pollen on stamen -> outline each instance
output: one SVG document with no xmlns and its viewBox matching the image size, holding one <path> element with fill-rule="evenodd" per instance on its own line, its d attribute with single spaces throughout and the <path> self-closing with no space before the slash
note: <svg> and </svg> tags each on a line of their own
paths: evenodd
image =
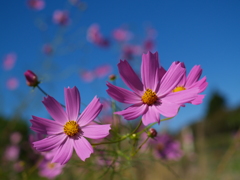
<svg viewBox="0 0 240 180">
<path fill-rule="evenodd" d="M 69 136 L 73 136 L 77 134 L 80 130 L 79 126 L 76 121 L 68 121 L 64 126 L 64 133 Z"/>
<path fill-rule="evenodd" d="M 158 98 L 155 92 L 150 89 L 147 89 L 143 95 L 142 98 L 143 103 L 150 105 L 154 104 L 156 102 Z"/>
<path fill-rule="evenodd" d="M 171 91 L 173 92 L 177 92 L 181 91 L 186 90 L 186 88 L 182 86 L 180 86 L 176 87 L 176 88 Z"/>
</svg>

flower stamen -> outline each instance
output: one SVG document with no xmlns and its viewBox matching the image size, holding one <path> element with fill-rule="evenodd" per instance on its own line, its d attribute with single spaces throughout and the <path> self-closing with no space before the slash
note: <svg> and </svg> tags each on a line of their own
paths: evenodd
<svg viewBox="0 0 240 180">
<path fill-rule="evenodd" d="M 69 136 L 73 136 L 77 134 L 80 130 L 79 126 L 76 121 L 68 121 L 64 126 L 64 133 Z"/>
<path fill-rule="evenodd" d="M 182 91 L 187 89 L 183 86 L 180 86 L 176 87 L 176 88 L 171 91 L 173 92 L 177 92 Z"/>
<path fill-rule="evenodd" d="M 150 89 L 147 89 L 143 95 L 142 98 L 143 103 L 150 105 L 154 104 L 156 102 L 158 98 L 155 92 Z"/>
</svg>

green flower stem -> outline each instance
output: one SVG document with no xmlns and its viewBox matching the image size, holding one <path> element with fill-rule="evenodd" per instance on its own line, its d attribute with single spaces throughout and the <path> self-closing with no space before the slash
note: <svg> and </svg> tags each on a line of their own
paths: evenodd
<svg viewBox="0 0 240 180">
<path fill-rule="evenodd" d="M 141 120 L 138 125 L 131 134 L 132 134 L 136 133 L 138 129 L 139 129 L 142 124 L 142 120 Z"/>
<path fill-rule="evenodd" d="M 135 156 L 145 143 L 148 141 L 149 137 L 147 137 L 144 141 L 132 155 L 131 154 L 132 157 Z"/>
</svg>

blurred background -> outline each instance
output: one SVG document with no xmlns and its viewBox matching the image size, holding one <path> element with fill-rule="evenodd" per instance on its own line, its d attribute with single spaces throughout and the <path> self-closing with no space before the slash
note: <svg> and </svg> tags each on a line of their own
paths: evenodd
<svg viewBox="0 0 240 180">
<path fill-rule="evenodd" d="M 162 123 L 158 126 L 154 126 L 160 134 L 166 132 L 180 142 L 183 154 L 180 159 L 172 161 L 164 160 L 165 165 L 152 162 L 152 172 L 141 170 L 143 179 L 193 179 L 238 179 L 240 175 L 239 133 L 240 121 L 240 87 L 238 78 L 240 74 L 239 68 L 240 62 L 240 2 L 236 0 L 226 1 L 222 0 L 204 1 L 161 1 L 153 0 L 125 1 L 62 0 L 56 1 L 30 0 L 18 1 L 3 1 L 0 7 L 0 51 L 1 65 L 0 112 L 1 122 L 0 131 L 1 135 L 0 142 L 1 146 L 0 150 L 2 161 L 0 176 L 6 179 L 30 179 L 34 177 L 26 175 L 30 172 L 34 175 L 39 171 L 29 169 L 36 161 L 37 154 L 33 154 L 29 141 L 30 129 L 30 120 L 32 115 L 48 118 L 48 114 L 41 102 L 44 96 L 38 89 L 27 86 L 23 73 L 28 70 L 32 70 L 38 77 L 41 82 L 40 86 L 49 94 L 64 105 L 63 88 L 77 86 L 81 93 L 82 103 L 81 111 L 90 102 L 95 95 L 101 98 L 102 102 L 110 103 L 110 98 L 106 92 L 106 83 L 112 74 L 117 75 L 116 85 L 127 88 L 119 77 L 117 65 L 120 59 L 126 59 L 132 66 L 136 72 L 140 74 L 141 56 L 149 51 L 159 53 L 160 63 L 167 70 L 173 61 L 185 62 L 188 73 L 194 65 L 201 65 L 203 72 L 202 77 L 206 76 L 209 84 L 204 92 L 205 96 L 203 103 L 196 106 L 189 104 L 180 110 L 177 116 L 170 120 Z M 55 178 L 64 179 L 67 175 L 64 170 L 61 176 Z M 181 178 L 177 176 L 168 168 L 169 164 Z M 5 152 L 13 152 L 8 159 Z M 126 172 L 126 179 L 134 179 Z M 18 141 L 10 140 L 13 135 L 13 139 L 21 139 Z M 138 172 L 139 166 L 134 169 Z M 162 177 L 158 176 L 161 171 Z"/>
</svg>

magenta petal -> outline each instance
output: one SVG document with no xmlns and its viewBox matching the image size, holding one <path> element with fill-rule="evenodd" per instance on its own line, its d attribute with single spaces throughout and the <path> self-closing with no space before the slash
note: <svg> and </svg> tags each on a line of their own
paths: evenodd
<svg viewBox="0 0 240 180">
<path fill-rule="evenodd" d="M 57 121 L 49 120 L 47 119 L 34 116 L 31 117 L 34 118 L 29 121 L 32 123 L 31 129 L 41 134 L 51 135 L 58 134 L 63 132 L 63 126 L 56 122 Z"/>
<path fill-rule="evenodd" d="M 144 85 L 145 87 L 145 89 L 151 89 L 155 91 L 156 87 L 159 82 L 159 72 L 158 74 L 159 66 L 158 54 L 157 52 L 153 54 L 150 52 L 146 53 L 148 54 L 143 54 L 142 57 L 141 73 L 141 77 Z"/>
<path fill-rule="evenodd" d="M 68 120 L 77 120 L 80 109 L 80 94 L 77 88 L 75 87 L 71 88 L 64 88 L 65 100 L 66 107 L 66 111 L 68 116 Z"/>
<path fill-rule="evenodd" d="M 155 105 L 151 105 L 153 106 L 148 106 L 148 110 L 144 115 L 143 113 L 142 120 L 143 124 L 146 126 L 149 124 L 157 122 L 160 122 L 160 114 L 156 108 Z"/>
<path fill-rule="evenodd" d="M 192 104 L 197 105 L 201 104 L 203 101 L 203 97 L 204 99 L 205 95 L 200 95 L 202 94 L 198 95 L 193 101 L 191 101 Z"/>
<path fill-rule="evenodd" d="M 163 79 L 162 78 L 166 72 L 166 70 L 162 67 L 160 67 L 159 70 L 159 80 Z"/>
<path fill-rule="evenodd" d="M 49 113 L 54 120 L 62 124 L 65 124 L 68 119 L 67 115 L 63 108 L 62 107 L 59 102 L 56 101 L 53 97 L 49 96 L 46 97 L 45 96 L 43 101 L 42 101 L 46 108 Z"/>
<path fill-rule="evenodd" d="M 200 65 L 195 65 L 191 70 L 189 74 L 188 75 L 186 83 L 186 87 L 187 87 L 196 82 L 200 77 L 202 73 L 202 69 L 201 69 Z"/>
<path fill-rule="evenodd" d="M 78 117 L 78 122 L 81 128 L 82 127 L 86 125 L 90 122 L 94 120 L 98 115 L 102 109 L 102 105 L 97 97 L 94 97 L 93 99 L 81 114 L 79 118 Z"/>
<path fill-rule="evenodd" d="M 109 130 L 111 129 L 110 124 L 106 124 L 108 125 L 89 125 L 82 128 L 83 134 L 83 136 L 89 138 L 94 139 L 98 139 L 106 137 L 108 134 L 109 136 Z"/>
<path fill-rule="evenodd" d="M 73 142 L 74 140 L 70 138 L 67 138 L 65 142 L 63 143 L 58 147 L 52 160 L 52 163 L 60 163 L 62 165 L 67 163 L 70 159 L 72 155 L 73 151 Z"/>
<path fill-rule="evenodd" d="M 89 158 L 91 153 L 93 153 L 93 149 L 89 142 L 83 137 L 78 138 L 80 139 L 74 140 L 74 147 L 77 154 L 81 160 L 85 161 L 86 158 Z"/>
<path fill-rule="evenodd" d="M 133 104 L 140 103 L 141 101 L 141 97 L 140 97 L 133 92 L 130 91 L 113 85 L 109 83 L 107 83 L 107 85 L 109 88 L 107 91 L 108 94 L 114 99 L 120 102 L 129 104 Z"/>
<path fill-rule="evenodd" d="M 53 135 L 38 141 L 34 142 L 33 141 L 33 145 L 38 151 L 42 152 L 46 151 L 50 151 L 54 149 L 60 145 L 67 137 L 65 134 L 62 134 L 58 135 Z"/>
<path fill-rule="evenodd" d="M 199 88 L 199 93 L 203 92 L 206 88 L 208 85 L 208 83 L 206 81 L 206 77 L 203 77 L 203 78 L 195 83 L 194 83 L 188 87 L 186 88 L 188 89 L 195 88 Z"/>
<path fill-rule="evenodd" d="M 162 102 L 162 103 L 155 106 L 155 109 L 161 114 L 166 117 L 173 117 L 177 115 L 179 107 L 180 107 L 180 105 L 173 103 L 166 102 Z"/>
<path fill-rule="evenodd" d="M 122 61 L 121 60 L 119 64 L 118 62 L 118 67 L 120 75 L 125 84 L 131 89 L 139 95 L 141 96 L 143 93 L 143 85 L 136 73 L 134 72 L 132 68 L 126 60 Z"/>
<path fill-rule="evenodd" d="M 122 111 L 116 112 L 114 114 L 122 115 L 125 119 L 130 120 L 136 119 L 138 117 L 142 115 L 147 111 L 148 107 L 146 104 L 137 104 L 133 105 Z"/>
<path fill-rule="evenodd" d="M 194 89 L 189 89 L 177 92 L 171 93 L 166 96 L 163 98 L 162 99 L 162 103 L 166 102 L 170 103 L 179 104 L 177 105 L 182 105 L 186 103 L 189 103 L 196 98 L 199 90 L 198 88 L 192 88 Z"/>
<path fill-rule="evenodd" d="M 169 93 L 178 85 L 182 78 L 185 72 L 185 67 L 183 63 L 178 63 L 174 62 L 170 67 L 161 80 L 161 83 L 159 91 L 157 94 L 159 96 L 163 96 Z"/>
</svg>

